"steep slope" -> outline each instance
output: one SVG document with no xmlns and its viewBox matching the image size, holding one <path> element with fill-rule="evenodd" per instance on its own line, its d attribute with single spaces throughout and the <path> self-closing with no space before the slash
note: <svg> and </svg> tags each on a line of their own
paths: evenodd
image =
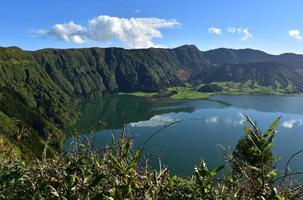
<svg viewBox="0 0 303 200">
<path fill-rule="evenodd" d="M 238 82 L 253 81 L 261 85 L 276 87 L 276 86 L 291 88 L 290 92 L 302 92 L 302 76 L 299 68 L 289 67 L 290 63 L 296 63 L 299 67 L 302 55 L 288 54 L 283 54 L 279 56 L 274 56 L 261 51 L 249 49 L 240 50 L 220 49 L 203 52 L 193 45 L 185 45 L 172 49 L 151 48 L 147 49 L 97 48 L 71 49 L 46 49 L 35 51 L 24 51 L 18 47 L 0 48 L 0 122 L 0 134 L 10 135 L 10 139 L 20 138 L 19 133 L 23 127 L 30 129 L 31 134 L 25 144 L 21 144 L 22 148 L 26 148 L 30 151 L 31 147 L 37 147 L 33 152 L 42 152 L 46 138 L 49 138 L 48 147 L 59 149 L 64 136 L 62 129 L 69 125 L 79 117 L 76 106 L 83 99 L 93 98 L 120 92 L 147 91 L 160 91 L 172 86 L 180 86 L 187 82 L 196 83 L 219 81 L 231 81 Z M 14 127 L 11 135 L 2 127 Z M 269 62 L 276 59 L 280 62 Z"/>
<path fill-rule="evenodd" d="M 192 46 L 184 46 L 174 49 L 155 49 L 157 48 L 128 50 L 119 48 L 109 48 L 103 49 L 99 48 L 79 49 L 69 49 L 65 50 L 51 49 L 41 50 L 33 53 L 36 62 L 42 65 L 53 80 L 60 83 L 60 87 L 65 91 L 82 96 L 91 96 L 120 91 L 157 91 L 169 86 L 180 84 L 183 80 L 187 80 L 194 77 L 196 72 L 201 72 L 206 70 L 208 66 L 207 60 L 197 48 Z M 186 72 L 186 77 L 183 76 Z"/>
<path fill-rule="evenodd" d="M 280 62 L 287 65 L 292 68 L 295 69 L 302 69 L 303 67 L 303 55 L 298 54 L 288 53 L 277 55 L 272 55 L 262 51 L 251 49 L 234 49 L 220 48 L 218 49 L 217 49 L 206 51 L 204 55 L 208 58 L 211 63 L 217 65 L 221 65 L 227 63 L 245 63 L 266 62 L 271 61 L 276 62 Z"/>
<path fill-rule="evenodd" d="M 217 65 L 221 65 L 227 63 L 250 63 L 257 62 L 274 61 L 274 56 L 266 53 L 262 51 L 250 49 L 240 49 L 238 50 L 234 49 L 221 48 L 217 49 L 211 50 L 204 52 L 206 57 L 208 58 L 211 63 Z"/>
<path fill-rule="evenodd" d="M 11 132 L 0 130 L 0 134 L 9 135 L 11 140 L 18 140 L 21 136 L 23 128 L 29 129 L 28 133 L 22 134 L 27 137 L 23 139 L 19 146 L 29 152 L 41 153 L 44 147 L 43 140 L 49 137 L 49 146 L 59 149 L 61 145 L 60 142 L 63 138 L 63 134 L 60 129 L 66 124 L 70 123 L 75 116 L 73 109 L 75 105 L 69 95 L 66 95 L 48 75 L 46 71 L 37 63 L 32 58 L 31 53 L 25 52 L 20 49 L 14 47 L 12 48 L 0 48 L 0 111 L 1 113 L 0 118 L 2 126 L 15 127 Z"/>
<path fill-rule="evenodd" d="M 275 57 L 275 61 L 281 62 L 288 65 L 289 66 L 297 70 L 298 68 L 298 71 L 302 71 L 303 67 L 303 55 L 290 53 L 283 53 L 285 54 L 281 54 Z"/>
<path fill-rule="evenodd" d="M 302 85 L 303 87 L 303 75 L 296 73 L 296 71 L 281 63 L 275 62 L 256 62 L 258 63 L 236 64 L 224 64 L 219 67 L 216 71 L 214 71 L 212 75 L 208 77 L 207 82 L 215 82 L 213 81 L 222 82 L 230 82 L 228 81 L 239 82 L 253 81 L 263 86 L 270 86 L 274 87 L 274 88 L 278 86 L 286 88 L 287 87 L 293 87 L 293 92 L 302 92 L 303 90 Z"/>
<path fill-rule="evenodd" d="M 76 106 L 80 99 L 85 98 L 90 98 L 118 92 L 147 91 L 158 91 L 170 86 L 176 86 L 181 84 L 186 81 L 194 80 L 197 73 L 202 74 L 211 67 L 201 51 L 191 44 L 174 49 L 155 49 L 157 48 L 129 50 L 117 48 L 55 49 L 46 49 L 32 52 L 28 51 L 24 51 L 16 47 L 6 48 L 0 48 L 0 120 L 11 118 L 10 123 L 20 128 L 25 127 L 42 137 L 40 139 L 53 138 L 50 144 L 57 148 L 60 148 L 60 142 L 63 137 L 62 129 L 68 125 L 77 118 Z M 43 146 L 43 139 L 40 146 Z M 36 144 L 31 146 L 39 146 Z"/>
</svg>

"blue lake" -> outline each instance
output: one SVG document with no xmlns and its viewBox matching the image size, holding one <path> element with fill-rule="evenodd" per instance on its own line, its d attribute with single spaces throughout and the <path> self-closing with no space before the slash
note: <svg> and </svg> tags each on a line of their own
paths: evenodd
<svg viewBox="0 0 303 200">
<path fill-rule="evenodd" d="M 252 118 L 263 131 L 267 129 L 277 117 L 282 116 L 274 142 L 274 152 L 281 158 L 278 162 L 278 169 L 282 170 L 291 154 L 303 148 L 303 97 L 299 96 L 268 96 L 246 95 L 214 95 L 208 100 L 191 100 L 177 101 L 163 100 L 153 101 L 149 99 L 123 95 L 105 97 L 94 101 L 84 102 L 81 106 L 82 117 L 71 129 L 77 129 L 80 134 L 84 134 L 93 131 L 95 132 L 93 143 L 94 148 L 98 149 L 104 147 L 105 144 L 111 144 L 111 134 L 120 135 L 123 124 L 127 124 L 126 134 L 134 138 L 135 142 L 135 148 L 139 148 L 151 134 L 174 121 L 179 122 L 163 130 L 151 139 L 144 151 L 152 154 L 151 163 L 153 167 L 158 168 L 158 159 L 161 158 L 162 164 L 169 166 L 171 173 L 185 176 L 192 175 L 194 166 L 203 158 L 210 167 L 216 167 L 224 162 L 224 157 L 219 149 L 219 145 L 232 148 L 236 145 L 237 142 L 244 134 L 243 128 L 247 125 L 242 115 L 247 115 Z M 290 166 L 292 170 L 303 170 L 303 155 L 295 158 Z M 99 121 L 107 122 L 107 128 L 99 126 Z M 70 144 L 71 138 L 67 138 L 66 145 Z"/>
</svg>

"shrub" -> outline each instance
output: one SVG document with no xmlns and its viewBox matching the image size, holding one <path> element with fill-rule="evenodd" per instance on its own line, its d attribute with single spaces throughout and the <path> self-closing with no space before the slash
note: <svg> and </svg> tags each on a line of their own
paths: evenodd
<svg viewBox="0 0 303 200">
<path fill-rule="evenodd" d="M 239 142 L 233 152 L 222 149 L 228 161 L 223 175 L 217 176 L 224 167 L 224 165 L 209 170 L 204 160 L 194 169 L 193 176 L 186 178 L 170 175 L 168 167 L 158 171 L 151 169 L 147 162 L 142 162 L 142 151 L 133 149 L 133 140 L 123 134 L 118 138 L 113 137 L 111 146 L 106 146 L 102 152 L 95 152 L 91 148 L 89 136 L 81 140 L 77 137 L 66 151 L 61 154 L 48 158 L 44 155 L 42 159 L 26 163 L 18 158 L 0 159 L 0 199 L 120 199 L 161 199 L 165 200 L 174 199 L 258 199 L 272 200 L 293 199 L 299 198 L 303 191 L 302 184 L 295 185 L 294 182 L 284 182 L 286 176 L 288 181 L 292 174 L 288 172 L 277 178 L 275 166 L 276 159 L 271 150 L 276 127 L 279 122 L 279 117 L 263 135 L 252 120 L 247 117 L 247 120 L 251 127 L 245 129 L 246 134 Z M 277 180 L 281 180 L 280 185 L 277 184 Z"/>
</svg>

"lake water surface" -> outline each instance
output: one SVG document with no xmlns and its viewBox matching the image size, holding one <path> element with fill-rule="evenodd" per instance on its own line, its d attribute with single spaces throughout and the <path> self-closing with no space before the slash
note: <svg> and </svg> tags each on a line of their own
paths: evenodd
<svg viewBox="0 0 303 200">
<path fill-rule="evenodd" d="M 106 144 L 111 144 L 111 133 L 119 135 L 124 123 L 128 123 L 126 134 L 134 138 L 135 142 L 135 148 L 139 148 L 150 135 L 164 126 L 174 121 L 179 121 L 179 122 L 162 131 L 150 140 L 145 151 L 153 154 L 151 162 L 152 166 L 157 168 L 158 158 L 161 158 L 163 164 L 169 166 L 172 173 L 184 176 L 192 175 L 194 165 L 197 165 L 201 159 L 204 159 L 210 167 L 216 167 L 224 162 L 224 156 L 220 153 L 218 145 L 222 145 L 233 148 L 240 137 L 244 135 L 243 128 L 247 125 L 243 118 L 243 114 L 248 116 L 255 120 L 262 131 L 266 130 L 277 117 L 282 116 L 277 135 L 274 141 L 274 152 L 281 158 L 278 163 L 278 169 L 282 170 L 286 161 L 291 154 L 303 148 L 303 97 L 299 96 L 268 96 L 246 95 L 213 95 L 210 100 L 196 100 L 172 101 L 168 100 L 154 101 L 145 98 L 124 95 L 105 97 L 99 100 L 91 102 L 86 102 L 81 105 L 82 118 L 71 128 L 76 128 L 80 134 L 85 134 L 93 130 L 96 132 L 93 144 L 96 149 L 102 148 Z M 303 154 L 292 161 L 291 168 L 294 170 L 303 170 Z M 99 121 L 107 122 L 107 128 L 105 129 L 99 126 Z M 71 138 L 66 139 L 66 145 L 70 144 Z"/>
</svg>

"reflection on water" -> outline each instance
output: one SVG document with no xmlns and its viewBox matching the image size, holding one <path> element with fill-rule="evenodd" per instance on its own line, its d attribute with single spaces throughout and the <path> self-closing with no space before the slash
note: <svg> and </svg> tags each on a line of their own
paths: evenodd
<svg viewBox="0 0 303 200">
<path fill-rule="evenodd" d="M 264 112 L 277 112 L 293 114 L 303 114 L 303 108 L 302 103 L 303 97 L 301 96 L 273 96 L 267 95 L 269 96 L 259 95 L 215 95 L 211 97 L 211 99 L 224 102 L 229 103 L 233 106 L 245 109 L 252 109 Z"/>
<path fill-rule="evenodd" d="M 193 112 L 195 108 L 186 102 L 178 101 L 179 102 L 165 101 L 154 101 L 144 98 L 125 95 L 119 95 L 115 96 L 109 96 L 103 97 L 97 100 L 84 102 L 80 105 L 80 109 L 82 117 L 74 126 L 70 127 L 68 131 L 75 129 L 80 133 L 87 133 L 92 130 L 99 131 L 105 128 L 100 126 L 100 121 L 106 122 L 108 129 L 117 129 L 122 128 L 125 123 L 136 122 L 144 120 L 148 120 L 156 115 L 173 111 L 176 112 Z"/>
<path fill-rule="evenodd" d="M 94 148 L 98 149 L 111 142 L 110 136 L 113 133 L 117 135 L 121 133 L 120 129 L 124 123 L 128 123 L 127 134 L 135 139 L 135 148 L 139 148 L 150 135 L 167 124 L 176 121 L 180 122 L 157 134 L 148 144 L 145 150 L 154 154 L 154 158 L 151 162 L 154 167 L 158 166 L 157 158 L 160 157 L 164 164 L 168 165 L 173 173 L 186 176 L 192 174 L 193 166 L 203 159 L 212 167 L 220 165 L 224 160 L 218 148 L 219 144 L 232 148 L 244 133 L 243 129 L 246 124 L 242 115 L 247 115 L 254 119 L 261 130 L 266 130 L 271 123 L 279 116 L 283 116 L 278 129 L 278 133 L 274 142 L 275 146 L 273 151 L 283 158 L 278 163 L 279 170 L 283 167 L 287 158 L 293 153 L 303 148 L 303 116 L 302 103 L 303 97 L 287 97 L 265 96 L 237 95 L 233 96 L 215 95 L 211 101 L 205 100 L 179 101 L 153 101 L 143 98 L 128 96 L 118 96 L 106 97 L 94 102 L 84 102 L 81 108 L 82 112 L 82 117 L 74 127 L 78 127 L 81 133 L 86 133 L 93 128 L 97 131 L 94 140 Z M 303 161 L 302 157 L 297 157 L 290 166 L 295 170 L 302 170 L 302 165 Z M 99 120 L 107 122 L 107 129 L 96 128 Z M 67 138 L 66 145 L 71 141 Z"/>
<path fill-rule="evenodd" d="M 130 126 L 135 127 L 152 127 L 163 126 L 172 123 L 176 121 L 178 121 L 178 119 L 173 119 L 172 117 L 168 116 L 158 115 L 156 115 L 154 116 L 148 120 L 144 121 L 134 122 L 129 124 Z"/>
</svg>

